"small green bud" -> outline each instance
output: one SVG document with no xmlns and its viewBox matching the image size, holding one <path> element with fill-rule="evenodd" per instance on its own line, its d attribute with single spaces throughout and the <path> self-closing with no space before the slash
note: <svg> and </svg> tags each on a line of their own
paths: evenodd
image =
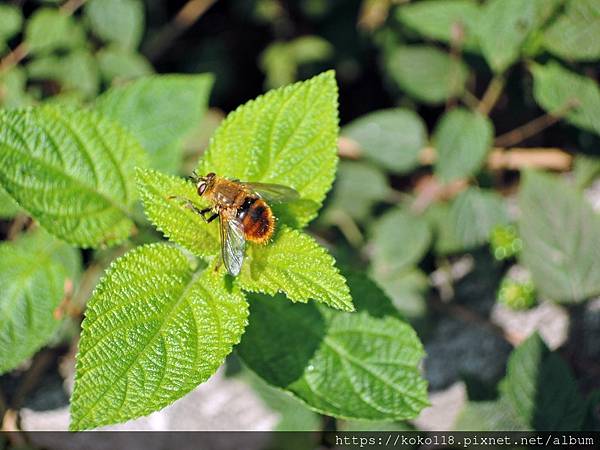
<svg viewBox="0 0 600 450">
<path fill-rule="evenodd" d="M 492 230 L 490 238 L 490 245 L 492 253 L 497 260 L 503 260 L 511 258 L 518 254 L 522 248 L 522 242 L 515 227 L 512 225 L 498 225 Z"/>
<path fill-rule="evenodd" d="M 509 308 L 515 310 L 524 310 L 532 308 L 537 302 L 535 287 L 531 281 L 519 281 L 507 275 L 501 282 L 497 297 L 498 301 Z"/>
</svg>

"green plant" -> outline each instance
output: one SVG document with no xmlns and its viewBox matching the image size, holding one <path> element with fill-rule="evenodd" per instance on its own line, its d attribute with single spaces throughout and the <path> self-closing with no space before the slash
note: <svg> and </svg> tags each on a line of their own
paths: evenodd
<svg viewBox="0 0 600 450">
<path fill-rule="evenodd" d="M 122 243 L 132 235 L 137 218 L 133 208 L 138 197 L 134 179 L 149 220 L 175 244 L 155 243 L 138 246 L 113 262 L 87 303 L 78 354 L 75 386 L 71 402 L 72 430 L 80 430 L 123 421 L 151 413 L 181 397 L 212 375 L 240 340 L 238 355 L 265 380 L 289 391 L 318 411 L 341 417 L 381 419 L 413 418 L 426 404 L 426 385 L 417 367 L 423 355 L 421 344 L 410 326 L 389 305 L 383 314 L 387 298 L 360 276 L 349 287 L 360 292 L 357 314 L 314 307 L 285 306 L 287 300 L 304 303 L 311 299 L 345 312 L 354 310 L 347 282 L 335 267 L 333 258 L 301 229 L 314 218 L 333 181 L 337 163 L 337 88 L 331 71 L 310 80 L 273 91 L 237 109 L 219 127 L 198 166 L 199 173 L 215 172 L 226 177 L 290 185 L 300 193 L 300 200 L 275 210 L 279 218 L 273 241 L 264 246 L 249 246 L 240 277 L 232 279 L 221 264 L 217 223 L 208 224 L 169 196 L 183 196 L 199 207 L 206 206 L 189 181 L 150 169 L 157 154 L 186 133 L 185 112 L 196 118 L 210 84 L 206 77 L 155 76 L 107 91 L 90 110 L 51 106 L 4 111 L 0 119 L 4 131 L 1 137 L 0 180 L 7 191 L 44 229 L 72 245 L 95 248 Z M 168 97 L 170 106 L 148 115 L 143 106 L 148 98 Z M 45 312 L 45 320 L 54 327 L 40 331 L 47 340 L 56 324 L 50 315 L 60 297 L 60 289 Z M 4 369 L 10 369 L 44 343 L 37 335 L 34 344 Z M 381 397 L 364 400 L 373 386 L 381 390 Z M 390 357 L 391 351 L 396 355 L 385 368 L 377 360 Z M 8 329 L 7 342 L 18 337 Z M 273 298 L 252 293 L 283 294 Z M 377 309 L 371 314 L 369 302 Z"/>
</svg>

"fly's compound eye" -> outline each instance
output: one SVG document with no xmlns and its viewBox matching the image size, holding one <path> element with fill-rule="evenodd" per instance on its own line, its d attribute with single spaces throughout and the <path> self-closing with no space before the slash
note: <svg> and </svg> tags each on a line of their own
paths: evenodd
<svg viewBox="0 0 600 450">
<path fill-rule="evenodd" d="M 207 183 L 203 182 L 199 184 L 197 188 L 198 195 L 202 196 L 204 193 L 206 189 L 207 185 Z"/>
</svg>

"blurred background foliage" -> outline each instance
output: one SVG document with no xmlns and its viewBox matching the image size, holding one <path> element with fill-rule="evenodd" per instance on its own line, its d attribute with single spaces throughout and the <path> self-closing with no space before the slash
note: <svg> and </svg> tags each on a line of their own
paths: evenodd
<svg viewBox="0 0 600 450">
<path fill-rule="evenodd" d="M 215 73 L 209 113 L 163 163 L 174 172 L 188 176 L 223 116 L 242 103 L 270 89 L 335 68 L 340 91 L 340 161 L 336 183 L 312 232 L 334 252 L 341 266 L 368 273 L 390 297 L 399 311 L 416 327 L 428 353 L 424 368 L 433 400 L 453 398 L 442 413 L 393 427 L 481 429 L 517 429 L 597 428 L 600 319 L 596 297 L 600 294 L 600 183 L 600 87 L 600 3 L 595 0 L 217 0 L 67 0 L 5 0 L 0 3 L 0 104 L 7 109 L 44 102 L 88 104 L 109 87 L 152 73 Z M 80 317 L 76 313 L 70 324 L 63 326 L 45 355 L 35 383 L 21 387 L 41 357 L 0 379 L 4 398 L 0 411 L 34 403 L 59 380 L 58 361 L 71 356 Z M 294 400 L 256 380 L 231 357 L 227 374 L 246 380 L 270 408 L 281 414 L 277 429 L 366 428 L 383 429 L 383 424 L 347 423 L 317 416 Z M 0 192 L 0 232 L 9 240 L 29 223 L 7 194 Z M 124 249 L 84 252 L 83 282 L 89 294 L 104 267 Z M 536 390 L 559 391 L 567 386 L 570 394 L 553 397 L 548 405 L 535 399 Z M 140 228 L 137 243 L 160 239 L 149 226 Z M 68 397 L 55 394 L 47 403 L 56 406 Z M 457 382 L 464 394 L 450 397 Z"/>
</svg>

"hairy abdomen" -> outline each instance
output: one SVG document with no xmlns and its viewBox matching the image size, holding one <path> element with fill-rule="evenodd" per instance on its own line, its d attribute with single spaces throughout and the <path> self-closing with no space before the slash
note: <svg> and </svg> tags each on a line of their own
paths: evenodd
<svg viewBox="0 0 600 450">
<path fill-rule="evenodd" d="M 248 197 L 244 203 L 240 208 L 237 216 L 241 218 L 244 229 L 246 240 L 257 243 L 264 243 L 271 237 L 274 231 L 275 221 L 270 207 L 260 198 Z"/>
</svg>

